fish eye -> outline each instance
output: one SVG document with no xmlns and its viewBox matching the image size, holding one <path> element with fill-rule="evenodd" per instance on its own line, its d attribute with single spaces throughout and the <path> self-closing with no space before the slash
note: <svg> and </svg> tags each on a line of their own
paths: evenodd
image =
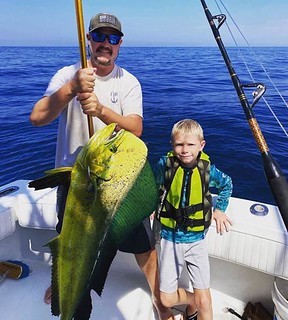
<svg viewBox="0 0 288 320">
<path fill-rule="evenodd" d="M 117 146 L 114 144 L 112 144 L 109 148 L 111 152 L 116 153 L 117 151 Z"/>
</svg>

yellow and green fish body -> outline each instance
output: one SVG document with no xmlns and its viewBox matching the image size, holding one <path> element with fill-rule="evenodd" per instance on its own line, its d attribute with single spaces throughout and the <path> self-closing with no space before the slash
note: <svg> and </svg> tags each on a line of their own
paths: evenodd
<svg viewBox="0 0 288 320">
<path fill-rule="evenodd" d="M 154 211 L 157 204 L 157 188 L 153 173 L 147 159 L 147 147 L 141 140 L 131 133 L 122 129 L 116 134 L 114 130 L 117 124 L 111 124 L 103 129 L 96 132 L 80 152 L 72 169 L 66 168 L 53 169 L 46 173 L 50 183 L 53 176 L 65 175 L 71 170 L 71 177 L 61 234 L 48 243 L 53 256 L 52 277 L 52 314 L 57 315 L 61 314 L 61 320 L 72 319 L 76 309 L 86 291 L 93 287 L 100 296 L 104 286 L 108 271 L 119 245 L 132 230 Z M 45 177 L 29 184 L 37 189 L 43 188 Z M 40 188 L 36 181 L 40 182 Z"/>
</svg>

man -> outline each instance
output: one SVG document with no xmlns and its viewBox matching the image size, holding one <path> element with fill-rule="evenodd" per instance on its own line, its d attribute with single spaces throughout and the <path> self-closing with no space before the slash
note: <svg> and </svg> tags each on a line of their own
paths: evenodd
<svg viewBox="0 0 288 320">
<path fill-rule="evenodd" d="M 79 63 L 61 69 L 53 76 L 43 97 L 35 105 L 29 118 L 33 125 L 40 126 L 48 124 L 59 116 L 59 123 L 55 163 L 56 167 L 73 166 L 77 155 L 89 138 L 87 119 L 87 115 L 92 117 L 94 132 L 113 122 L 118 124 L 117 129 L 123 128 L 140 137 L 142 133 L 142 96 L 141 85 L 135 77 L 124 69 L 115 64 L 119 51 L 123 35 L 120 21 L 111 14 L 101 13 L 91 18 L 87 37 L 90 55 L 87 68 L 81 69 Z M 153 303 L 161 320 L 173 319 L 171 311 L 163 306 L 160 301 L 157 255 L 155 247 L 155 240 L 148 219 L 129 236 L 120 247 L 121 251 L 134 253 L 138 264 L 146 277 L 152 293 Z M 58 222 L 56 229 L 60 234 L 68 189 L 66 186 L 59 186 L 57 194 Z M 74 319 L 89 319 L 92 307 L 90 293 L 87 293 L 76 312 Z M 46 303 L 51 303 L 51 288 L 47 288 L 45 296 Z"/>
</svg>

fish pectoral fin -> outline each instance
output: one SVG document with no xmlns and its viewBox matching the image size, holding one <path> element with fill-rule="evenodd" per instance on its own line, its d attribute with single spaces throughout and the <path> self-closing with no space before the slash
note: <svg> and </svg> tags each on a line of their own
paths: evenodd
<svg viewBox="0 0 288 320">
<path fill-rule="evenodd" d="M 93 179 L 93 177 L 97 177 L 95 178 L 102 180 L 107 181 L 111 180 L 112 176 L 108 173 L 109 169 L 110 168 L 106 165 L 102 163 L 94 163 L 93 166 L 89 167 L 88 168 L 88 173 L 91 179 Z"/>
<path fill-rule="evenodd" d="M 109 181 L 113 178 L 112 177 L 111 175 L 107 175 L 103 174 L 104 175 L 97 175 L 97 178 L 98 180 Z"/>
<path fill-rule="evenodd" d="M 104 287 L 108 274 L 109 270 L 113 260 L 116 255 L 117 251 L 117 248 L 115 244 L 111 239 L 106 239 L 105 243 L 102 246 L 99 252 L 99 254 L 96 262 L 95 263 L 92 274 L 90 280 L 90 285 L 93 290 L 100 296 L 101 296 Z"/>
<path fill-rule="evenodd" d="M 112 179 L 112 175 L 110 173 L 110 175 L 105 172 L 98 172 L 95 174 L 90 173 L 90 180 L 92 181 L 96 180 L 97 181 L 101 180 L 104 181 L 108 181 Z"/>
<path fill-rule="evenodd" d="M 72 168 L 73 167 L 64 167 L 62 168 L 58 168 L 45 171 L 45 176 L 35 180 L 29 182 L 28 187 L 37 190 L 48 188 L 53 188 L 60 185 L 68 185 L 69 187 Z"/>
</svg>

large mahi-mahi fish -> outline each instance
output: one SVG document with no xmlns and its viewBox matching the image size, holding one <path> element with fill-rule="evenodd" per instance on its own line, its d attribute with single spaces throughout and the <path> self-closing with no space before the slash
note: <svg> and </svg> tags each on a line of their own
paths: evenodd
<svg viewBox="0 0 288 320">
<path fill-rule="evenodd" d="M 155 210 L 157 202 L 157 189 L 155 179 L 147 158 L 147 147 L 141 140 L 131 133 L 122 129 L 116 134 L 114 130 L 117 124 L 111 124 L 96 132 L 79 153 L 73 168 L 60 168 L 47 171 L 45 177 L 30 182 L 29 186 L 38 189 L 55 186 L 63 183 L 62 178 L 70 178 L 70 183 L 61 234 L 48 243 L 51 250 L 53 259 L 52 272 L 52 314 L 57 315 L 61 314 L 61 320 L 71 320 L 84 293 L 92 288 L 101 295 L 110 266 L 121 242 L 141 221 Z"/>
</svg>

